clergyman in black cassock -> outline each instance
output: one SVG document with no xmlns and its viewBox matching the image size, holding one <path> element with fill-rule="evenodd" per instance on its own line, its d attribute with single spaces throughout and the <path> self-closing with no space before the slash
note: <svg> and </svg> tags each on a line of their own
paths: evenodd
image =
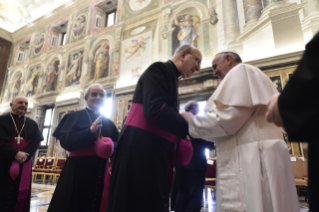
<svg viewBox="0 0 319 212">
<path fill-rule="evenodd" d="M 203 191 L 205 183 L 205 176 L 207 168 L 207 161 L 205 153 L 205 148 L 214 149 L 214 143 L 206 141 L 202 139 L 198 139 L 190 138 L 194 149 L 193 156 L 189 164 L 183 165 L 176 160 L 176 164 L 174 178 L 174 182 L 172 190 L 171 201 L 172 211 L 181 212 L 200 212 L 203 195 Z M 189 101 L 185 106 L 185 112 L 191 112 L 195 115 L 199 112 L 199 108 L 198 103 L 194 101 Z"/>
<path fill-rule="evenodd" d="M 171 160 L 174 153 L 174 143 L 170 142 L 159 135 L 153 133 L 144 129 L 125 124 L 121 132 L 114 155 L 107 208 L 107 212 L 161 212 L 168 211 L 169 185 L 170 168 L 175 162 Z M 160 62 L 154 63 L 143 73 L 138 82 L 134 94 L 132 107 L 128 116 L 126 122 L 135 115 L 133 109 L 133 104 L 143 105 L 144 117 L 135 117 L 137 120 L 141 118 L 146 119 L 154 125 L 180 138 L 186 138 L 188 133 L 187 124 L 178 113 L 178 78 L 181 76 L 185 78 L 189 77 L 196 71 L 200 70 L 201 53 L 197 49 L 188 45 L 184 45 L 177 49 L 173 59 L 164 63 Z"/>
<path fill-rule="evenodd" d="M 25 117 L 28 101 L 25 97 L 16 97 L 10 105 L 13 112 L 0 116 L 0 212 L 11 212 L 15 211 L 22 212 L 26 212 L 30 211 L 31 187 L 31 167 L 32 169 L 31 159 L 37 150 L 39 144 L 43 139 L 43 137 L 36 122 L 29 118 Z M 19 174 L 15 178 L 10 174 L 10 170 L 14 163 L 18 163 L 17 168 Z M 23 189 L 21 181 L 25 181 L 24 183 L 26 187 Z M 23 157 L 19 157 L 20 154 Z"/>
<path fill-rule="evenodd" d="M 309 179 L 308 186 L 310 211 L 315 212 L 319 211 L 319 205 L 318 201 L 319 197 L 319 171 L 318 167 L 319 161 L 317 152 L 319 149 L 318 123 L 319 117 L 319 64 L 318 60 L 319 54 L 319 33 L 306 45 L 306 49 L 298 67 L 289 80 L 281 94 L 272 97 L 268 105 L 268 110 L 267 117 L 268 121 L 273 122 L 279 126 L 284 126 L 290 141 L 308 141 L 309 145 L 308 154 Z"/>
<path fill-rule="evenodd" d="M 105 98 L 105 92 L 100 84 L 94 84 L 89 87 L 85 93 L 85 97 L 89 108 L 65 115 L 52 135 L 59 139 L 62 147 L 71 152 L 63 168 L 55 191 L 49 207 L 48 212 L 100 212 L 103 204 L 102 200 L 105 187 L 106 164 L 108 159 L 105 159 L 93 154 L 85 154 L 94 146 L 99 136 L 111 138 L 113 142 L 116 142 L 118 137 L 118 130 L 112 121 L 105 117 L 100 118 L 99 108 L 103 105 Z M 92 132 L 93 127 L 101 129 Z M 104 212 L 106 206 L 104 205 Z"/>
</svg>

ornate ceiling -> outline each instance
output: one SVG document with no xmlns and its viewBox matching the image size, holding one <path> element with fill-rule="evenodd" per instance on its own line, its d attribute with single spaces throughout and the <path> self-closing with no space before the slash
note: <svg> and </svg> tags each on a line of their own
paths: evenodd
<svg viewBox="0 0 319 212">
<path fill-rule="evenodd" d="M 51 11 L 60 6 L 64 4 L 70 4 L 74 0 L 0 0 L 0 27 L 10 32 L 13 32 L 24 26 L 28 24 L 32 24 L 32 20 L 33 21 L 40 17 L 44 15 L 49 15 Z"/>
</svg>

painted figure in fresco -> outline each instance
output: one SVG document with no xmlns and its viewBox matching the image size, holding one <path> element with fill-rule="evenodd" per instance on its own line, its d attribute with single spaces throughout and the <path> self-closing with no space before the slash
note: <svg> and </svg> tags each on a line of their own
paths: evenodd
<svg viewBox="0 0 319 212">
<path fill-rule="evenodd" d="M 34 52 L 35 54 L 39 54 L 42 50 L 44 43 L 45 37 L 44 33 L 41 33 L 37 38 L 35 44 Z"/>
<path fill-rule="evenodd" d="M 138 80 L 140 77 L 142 73 L 142 69 L 139 65 L 138 67 L 134 68 L 131 69 L 132 79 L 133 80 Z"/>
<path fill-rule="evenodd" d="M 92 70 L 91 74 L 92 82 L 96 82 L 99 78 L 107 77 L 108 76 L 109 62 L 110 58 L 109 51 L 110 46 L 106 43 L 102 43 L 101 45 L 97 47 L 95 54 L 94 59 L 92 66 Z"/>
<path fill-rule="evenodd" d="M 80 36 L 80 34 L 81 36 L 85 28 L 86 24 L 86 17 L 83 15 L 82 15 L 80 16 L 76 19 L 76 22 L 74 26 L 73 31 L 74 37 L 76 37 L 76 38 Z"/>
<path fill-rule="evenodd" d="M 46 70 L 45 86 L 44 84 L 45 89 L 43 89 L 47 92 L 52 91 L 54 91 L 56 87 L 59 68 L 59 60 L 53 60 L 51 64 L 50 63 L 47 72 Z"/>
<path fill-rule="evenodd" d="M 145 50 L 147 42 L 150 38 L 150 37 L 145 38 L 142 36 L 141 36 L 136 39 L 137 40 L 132 40 L 133 45 L 128 47 L 125 49 L 125 53 L 129 55 L 124 59 L 126 60 L 131 57 L 135 54 L 137 54 L 137 56 L 140 56 L 142 54 L 142 50 Z"/>
<path fill-rule="evenodd" d="M 118 62 L 113 62 L 111 65 L 111 71 L 113 76 L 115 76 L 119 74 L 119 66 Z"/>
<path fill-rule="evenodd" d="M 20 72 L 19 72 L 16 78 L 17 80 L 12 83 L 14 84 L 11 84 L 10 89 L 9 95 L 8 98 L 9 101 L 14 100 L 12 99 L 18 95 L 20 90 L 21 84 L 22 73 Z"/>
<path fill-rule="evenodd" d="M 73 84 L 74 82 L 78 82 L 81 76 L 81 69 L 82 59 L 83 55 L 80 53 L 77 53 L 73 55 L 73 59 L 67 73 L 66 79 L 65 86 L 69 86 Z M 80 56 L 78 55 L 80 54 Z"/>
<path fill-rule="evenodd" d="M 173 53 L 180 46 L 185 44 L 189 44 L 194 46 L 197 47 L 197 45 L 199 37 L 197 31 L 198 26 L 200 21 L 198 17 L 187 14 L 185 15 L 176 14 L 175 17 L 174 24 L 173 22 L 173 27 L 175 27 L 175 30 L 173 32 Z"/>
<path fill-rule="evenodd" d="M 31 71 L 26 84 L 26 96 L 28 97 L 33 95 L 37 92 L 36 91 L 38 84 L 38 82 L 40 67 L 38 67 L 32 70 Z"/>
</svg>

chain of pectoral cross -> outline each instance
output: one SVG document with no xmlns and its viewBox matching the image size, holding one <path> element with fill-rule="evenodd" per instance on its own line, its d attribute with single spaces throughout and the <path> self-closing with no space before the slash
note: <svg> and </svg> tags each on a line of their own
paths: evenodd
<svg viewBox="0 0 319 212">
<path fill-rule="evenodd" d="M 18 134 L 18 135 L 19 136 L 14 138 L 17 139 L 17 143 L 19 146 L 20 142 L 20 139 L 23 139 L 23 137 L 20 137 L 20 135 L 25 125 L 26 117 L 24 117 L 24 123 L 21 129 L 20 134 L 19 132 L 13 117 L 11 113 L 10 114 L 10 115 L 12 119 L 16 130 Z"/>
</svg>

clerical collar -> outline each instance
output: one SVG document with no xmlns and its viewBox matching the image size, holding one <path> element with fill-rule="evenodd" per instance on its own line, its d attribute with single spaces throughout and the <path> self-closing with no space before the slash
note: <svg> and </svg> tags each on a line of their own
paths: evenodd
<svg viewBox="0 0 319 212">
<path fill-rule="evenodd" d="M 92 112 L 96 115 L 99 115 L 100 113 L 101 112 L 97 111 L 94 110 L 88 106 L 85 108 Z"/>
<path fill-rule="evenodd" d="M 176 66 L 173 61 L 169 60 L 169 62 L 171 65 L 171 66 L 173 69 L 178 80 L 180 78 L 181 74 L 178 70 Z"/>
<path fill-rule="evenodd" d="M 19 118 L 24 117 L 24 115 L 20 115 L 14 114 L 11 110 L 11 114 L 14 116 L 18 116 Z"/>
</svg>

